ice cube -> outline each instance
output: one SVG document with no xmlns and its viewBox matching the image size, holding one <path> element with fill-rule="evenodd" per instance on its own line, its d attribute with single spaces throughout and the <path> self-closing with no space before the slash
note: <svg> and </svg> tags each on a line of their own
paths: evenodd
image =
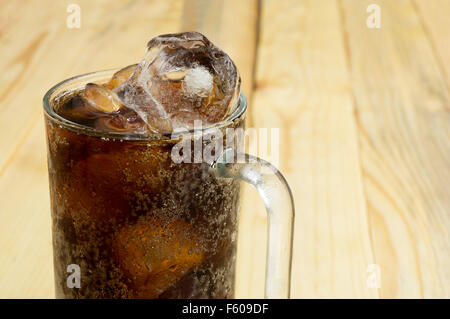
<svg viewBox="0 0 450 319">
<path fill-rule="evenodd" d="M 138 64 L 134 64 L 123 68 L 115 73 L 114 74 L 110 80 L 106 85 L 111 90 L 123 84 L 132 74 L 135 70 Z"/>
<path fill-rule="evenodd" d="M 208 97 L 213 85 L 213 78 L 211 74 L 203 66 L 199 66 L 191 69 L 185 75 L 182 87 L 184 96 L 192 96 L 194 99 L 197 95 L 199 97 Z"/>
<path fill-rule="evenodd" d="M 110 113 L 117 112 L 121 108 L 121 104 L 113 92 L 103 85 L 99 85 L 94 83 L 88 83 L 85 88 L 81 95 L 95 110 L 99 112 Z"/>
<path fill-rule="evenodd" d="M 98 117 L 98 114 L 92 106 L 84 99 L 79 95 L 75 95 L 70 101 L 70 102 L 63 105 L 58 109 L 58 113 L 65 118 L 72 121 L 77 122 L 88 120 L 92 120 Z"/>
<path fill-rule="evenodd" d="M 115 251 L 123 269 L 127 273 L 131 280 L 137 298 L 155 298 L 176 282 L 191 269 L 202 262 L 204 258 L 204 253 L 199 246 L 201 241 L 196 236 L 192 226 L 180 220 L 169 222 L 164 222 L 159 220 L 151 222 L 147 221 L 128 226 L 122 229 L 118 235 L 115 247 Z"/>
<path fill-rule="evenodd" d="M 109 132 L 126 132 L 131 133 L 142 134 L 147 133 L 146 125 L 140 118 L 136 118 L 133 114 L 125 113 L 123 114 L 115 114 L 111 116 L 105 116 L 97 118 L 94 123 L 94 127 L 99 130 Z"/>
<path fill-rule="evenodd" d="M 162 35 L 153 39 L 148 43 L 146 55 L 126 82 L 114 89 L 122 104 L 136 112 L 147 124 L 152 131 L 166 133 L 176 128 L 192 128 L 193 119 L 202 120 L 204 126 L 224 120 L 230 113 L 239 96 L 240 79 L 237 69 L 229 56 L 215 46 L 202 34 L 195 32 L 183 33 Z"/>
<path fill-rule="evenodd" d="M 67 102 L 59 104 L 55 109 L 58 114 L 71 121 L 85 125 L 91 126 L 97 119 L 101 119 L 105 117 L 113 117 L 122 110 L 125 112 L 130 110 L 123 107 L 115 93 L 110 90 L 107 86 L 100 84 L 88 83 L 84 89 L 75 92 L 72 98 Z"/>
</svg>

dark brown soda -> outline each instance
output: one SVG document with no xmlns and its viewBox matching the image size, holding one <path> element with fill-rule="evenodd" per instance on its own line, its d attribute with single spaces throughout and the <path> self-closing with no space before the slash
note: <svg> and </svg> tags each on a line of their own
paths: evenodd
<svg viewBox="0 0 450 319">
<path fill-rule="evenodd" d="M 57 298 L 233 298 L 239 182 L 229 179 L 220 179 L 214 176 L 208 163 L 174 163 L 171 158 L 172 147 L 179 141 L 166 138 L 136 140 L 111 136 L 107 133 L 98 131 L 94 134 L 88 130 L 67 125 L 47 114 L 46 123 L 53 232 L 54 263 Z M 69 288 L 67 284 L 69 273 L 66 268 L 72 264 L 79 265 L 81 270 L 81 288 Z M 73 97 L 63 103 L 57 111 L 64 116 L 63 110 L 73 106 Z M 229 127 L 240 128 L 244 125 L 242 116 L 233 121 Z"/>
</svg>

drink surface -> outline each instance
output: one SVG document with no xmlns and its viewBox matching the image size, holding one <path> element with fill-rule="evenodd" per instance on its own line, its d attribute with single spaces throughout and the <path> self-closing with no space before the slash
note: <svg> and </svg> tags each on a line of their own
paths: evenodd
<svg viewBox="0 0 450 319">
<path fill-rule="evenodd" d="M 140 140 L 115 139 L 92 136 L 62 125 L 50 116 L 46 116 L 46 122 L 52 215 L 56 293 L 59 298 L 233 298 L 239 183 L 233 180 L 216 178 L 211 172 L 207 163 L 175 163 L 171 158 L 171 151 L 178 139 Z M 127 67 L 119 71 L 107 83 L 87 83 L 84 89 L 70 94 L 63 100 L 52 102 L 56 113 L 68 120 L 104 132 L 123 132 L 133 134 L 169 133 L 179 129 L 184 130 L 191 128 L 194 120 L 200 120 L 206 125 L 222 121 L 230 114 L 239 90 L 239 76 L 230 58 L 198 33 L 159 36 L 149 42 L 146 56 L 140 64 Z M 67 266 L 77 264 L 81 271 L 81 288 L 69 288 Z M 242 128 L 245 122 L 242 116 L 229 123 L 228 128 Z"/>
</svg>

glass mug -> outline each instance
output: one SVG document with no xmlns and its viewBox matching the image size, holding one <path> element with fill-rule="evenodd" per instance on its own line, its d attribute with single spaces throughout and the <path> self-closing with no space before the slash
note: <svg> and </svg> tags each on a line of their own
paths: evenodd
<svg viewBox="0 0 450 319">
<path fill-rule="evenodd" d="M 174 146 L 182 140 L 193 145 L 199 141 L 204 147 L 206 134 L 212 129 L 221 131 L 224 137 L 227 129 L 244 127 L 246 100 L 242 93 L 232 116 L 210 128 L 187 132 L 174 137 L 163 134 L 147 136 L 122 132 L 104 132 L 72 122 L 59 115 L 53 110 L 90 82 L 106 83 L 117 70 L 109 70 L 82 75 L 61 82 L 49 90 L 44 98 L 52 220 L 56 298 L 233 298 L 236 248 L 237 217 L 241 179 L 256 187 L 266 206 L 268 215 L 268 238 L 265 294 L 266 298 L 290 298 L 290 275 L 294 210 L 292 194 L 283 176 L 270 163 L 225 147 L 219 148 L 212 161 L 177 163 L 171 157 Z M 237 155 L 242 155 L 245 161 L 236 161 Z"/>
</svg>

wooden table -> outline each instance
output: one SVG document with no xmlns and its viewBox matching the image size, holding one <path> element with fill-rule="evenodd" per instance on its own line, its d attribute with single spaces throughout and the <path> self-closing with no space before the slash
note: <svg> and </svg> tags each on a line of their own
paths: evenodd
<svg viewBox="0 0 450 319">
<path fill-rule="evenodd" d="M 450 297 L 450 70 L 450 0 L 327 0 L 255 1 L 251 0 L 99 1 L 9 1 L 0 1 L 0 196 L 0 297 L 54 297 L 49 201 L 42 105 L 43 94 L 54 84 L 73 75 L 132 64 L 141 59 L 146 41 L 159 34 L 189 30 L 201 31 L 232 56 L 241 71 L 243 88 L 250 101 L 248 127 L 280 127 L 280 166 L 291 186 L 296 203 L 295 243 L 293 261 L 292 295 L 296 298 L 315 297 L 399 298 Z M 237 297 L 262 297 L 266 235 L 266 218 L 263 206 L 254 189 L 244 188 L 238 258 Z M 67 5 L 74 2 L 81 7 L 81 27 L 67 28 Z M 367 6 L 377 3 L 381 10 L 381 28 L 369 28 Z"/>
</svg>

